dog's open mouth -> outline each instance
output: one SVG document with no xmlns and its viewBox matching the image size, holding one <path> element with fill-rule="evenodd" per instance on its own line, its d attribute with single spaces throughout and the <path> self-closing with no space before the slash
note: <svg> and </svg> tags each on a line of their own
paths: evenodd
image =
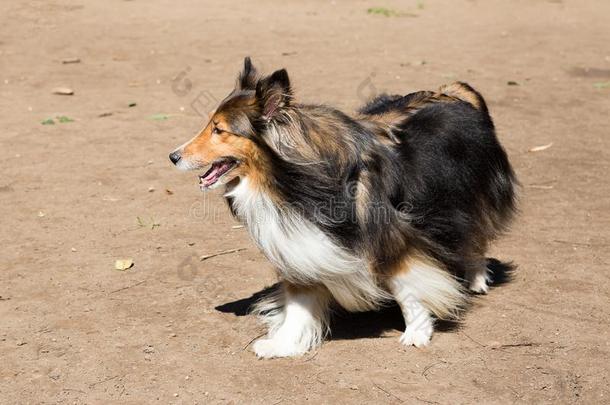
<svg viewBox="0 0 610 405">
<path fill-rule="evenodd" d="M 204 174 L 199 176 L 200 182 L 200 186 L 203 190 L 213 186 L 226 174 L 239 165 L 239 160 L 229 157 L 224 157 L 226 158 L 221 158 L 213 162 L 208 170 Z"/>
</svg>

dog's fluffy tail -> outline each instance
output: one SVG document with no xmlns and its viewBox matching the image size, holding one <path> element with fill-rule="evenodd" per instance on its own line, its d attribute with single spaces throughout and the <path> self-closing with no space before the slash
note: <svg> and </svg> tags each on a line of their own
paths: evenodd
<svg viewBox="0 0 610 405">
<path fill-rule="evenodd" d="M 474 108 L 488 115 L 488 108 L 481 94 L 474 89 L 469 84 L 462 82 L 456 82 L 440 87 L 438 92 L 471 104 Z"/>
<path fill-rule="evenodd" d="M 497 259 L 493 258 L 486 258 L 486 264 L 492 287 L 508 283 L 512 281 L 517 267 L 513 262 L 503 262 Z"/>
</svg>

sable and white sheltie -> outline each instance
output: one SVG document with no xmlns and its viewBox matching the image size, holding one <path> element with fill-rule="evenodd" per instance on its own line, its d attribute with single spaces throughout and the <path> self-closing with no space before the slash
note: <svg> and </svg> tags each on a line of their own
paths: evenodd
<svg viewBox="0 0 610 405">
<path fill-rule="evenodd" d="M 433 330 L 433 319 L 455 319 L 467 300 L 464 282 L 475 293 L 487 293 L 489 278 L 485 255 L 489 242 L 505 230 L 515 211 L 515 176 L 496 134 L 483 97 L 466 83 L 454 83 L 433 91 L 375 97 L 353 117 L 328 106 L 299 104 L 294 101 L 287 72 L 283 68 L 268 76 L 259 76 L 248 57 L 234 90 L 222 101 L 201 133 L 169 155 L 172 162 L 182 170 L 208 169 L 199 178 L 202 191 L 225 185 L 224 195 L 233 214 L 244 223 L 258 247 L 275 266 L 282 287 L 257 304 L 256 311 L 270 328 L 267 335 L 253 343 L 254 353 L 265 358 L 301 355 L 320 344 L 328 330 L 330 308 L 336 304 L 348 311 L 366 311 L 396 300 L 403 312 L 406 328 L 400 339 L 402 345 L 428 346 Z"/>
</svg>

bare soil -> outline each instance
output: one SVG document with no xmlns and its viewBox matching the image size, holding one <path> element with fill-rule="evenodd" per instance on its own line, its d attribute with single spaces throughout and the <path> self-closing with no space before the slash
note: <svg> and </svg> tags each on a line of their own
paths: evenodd
<svg viewBox="0 0 610 405">
<path fill-rule="evenodd" d="M 603 0 L 420 0 L 276 2 L 124 0 L 6 0 L 0 16 L 0 247 L 0 403 L 270 403 L 400 403 L 448 404 L 469 403 L 609 403 L 609 380 L 610 113 L 610 2 Z M 246 311 L 253 298 L 276 281 L 271 267 L 229 215 L 219 192 L 201 196 L 195 175 L 176 172 L 167 159 L 168 152 L 195 134 L 216 102 L 229 92 L 246 54 L 265 70 L 287 67 L 300 101 L 330 103 L 351 112 L 369 96 L 382 91 L 401 93 L 432 88 L 457 79 L 469 82 L 486 96 L 502 140 L 522 181 L 521 214 L 512 231 L 493 247 L 492 256 L 518 264 L 513 280 L 476 299 L 460 326 L 437 332 L 429 349 L 404 348 L 397 343 L 402 321 L 396 309 L 336 319 L 331 340 L 304 358 L 260 361 L 249 350 L 250 341 L 264 330 Z M 133 258 L 135 265 L 126 271 L 114 270 L 115 259 Z M 199 262 L 198 256 L 238 248 L 246 249 Z M 72 96 L 52 94 L 57 86 L 74 90 Z M 389 16 L 366 12 L 371 7 L 387 7 Z"/>
</svg>

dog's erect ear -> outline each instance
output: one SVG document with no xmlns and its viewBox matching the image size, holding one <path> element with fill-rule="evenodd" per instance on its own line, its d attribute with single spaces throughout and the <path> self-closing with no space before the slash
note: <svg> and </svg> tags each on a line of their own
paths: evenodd
<svg viewBox="0 0 610 405">
<path fill-rule="evenodd" d="M 274 118 L 282 107 L 285 107 L 289 105 L 292 94 L 288 74 L 284 68 L 275 72 L 270 76 L 266 77 L 258 82 L 256 88 L 256 97 L 261 109 L 263 119 L 268 121 Z"/>
<path fill-rule="evenodd" d="M 250 57 L 245 57 L 244 62 L 244 69 L 240 74 L 238 78 L 237 87 L 242 90 L 253 90 L 256 88 L 257 78 L 257 74 L 256 70 L 251 61 Z"/>
</svg>

